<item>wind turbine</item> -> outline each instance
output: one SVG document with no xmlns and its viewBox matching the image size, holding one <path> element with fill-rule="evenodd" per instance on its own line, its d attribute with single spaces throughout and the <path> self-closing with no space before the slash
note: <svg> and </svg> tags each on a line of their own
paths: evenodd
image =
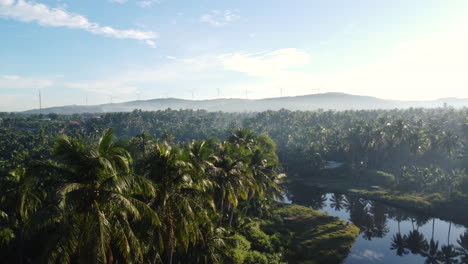
<svg viewBox="0 0 468 264">
<path fill-rule="evenodd" d="M 113 104 L 113 99 L 119 99 L 119 98 L 112 95 L 109 95 L 110 103 L 111 104 Z"/>
<path fill-rule="evenodd" d="M 39 111 L 41 115 L 42 113 L 42 99 L 41 92 L 39 89 L 38 93 L 39 107 Z"/>
</svg>

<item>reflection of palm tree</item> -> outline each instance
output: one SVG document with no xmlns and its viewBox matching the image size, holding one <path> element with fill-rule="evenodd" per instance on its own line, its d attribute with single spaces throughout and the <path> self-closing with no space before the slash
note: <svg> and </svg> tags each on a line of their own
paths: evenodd
<svg viewBox="0 0 468 264">
<path fill-rule="evenodd" d="M 398 209 L 394 208 L 389 208 L 388 212 L 389 216 L 389 218 L 392 218 L 397 221 L 398 225 L 398 233 L 401 233 L 400 228 L 400 223 L 408 219 L 408 216 L 402 211 Z"/>
<path fill-rule="evenodd" d="M 418 230 L 419 228 L 420 227 L 424 225 L 428 222 L 430 218 L 426 216 L 422 215 L 417 215 L 415 218 L 415 222 Z"/>
<path fill-rule="evenodd" d="M 460 255 L 458 253 L 452 245 L 448 245 L 446 246 L 442 246 L 441 252 L 441 261 L 445 264 L 455 264 L 459 263 L 458 259 L 456 258 Z"/>
<path fill-rule="evenodd" d="M 325 205 L 325 203 L 327 200 L 327 198 L 325 194 L 321 192 L 316 192 L 318 193 L 315 193 L 309 197 L 309 205 L 314 209 L 318 210 L 322 209 Z"/>
<path fill-rule="evenodd" d="M 340 194 L 338 194 L 334 193 L 331 198 L 330 201 L 331 201 L 330 206 L 337 211 L 342 211 L 340 210 L 344 208 L 345 199 L 347 198 L 344 195 Z"/>
<path fill-rule="evenodd" d="M 447 243 L 449 246 L 450 244 L 450 240 L 451 226 L 452 222 L 450 220 L 449 225 L 448 234 Z"/>
<path fill-rule="evenodd" d="M 406 240 L 407 244 L 407 248 L 414 254 L 419 254 L 427 250 L 428 246 L 427 242 L 423 234 L 416 230 L 412 230 L 414 231 L 410 231 L 409 235 L 408 235 Z"/>
<path fill-rule="evenodd" d="M 370 211 L 371 211 L 373 215 L 372 220 L 373 218 L 373 236 L 375 237 L 379 237 L 379 238 L 383 237 L 389 232 L 389 228 L 387 226 L 387 220 L 386 211 L 387 211 L 386 207 L 378 204 L 373 203 L 371 208 Z"/>
<path fill-rule="evenodd" d="M 407 238 L 406 236 L 402 236 L 401 233 L 398 233 L 392 237 L 391 250 L 396 250 L 396 252 L 398 256 L 402 256 L 407 254 L 409 253 L 406 249 L 406 242 Z"/>
<path fill-rule="evenodd" d="M 441 254 L 438 249 L 439 245 L 439 243 L 434 241 L 435 240 L 431 239 L 427 250 L 422 253 L 422 255 L 426 258 L 425 263 L 426 264 L 438 264 L 440 263 L 439 260 L 441 256 Z"/>
<path fill-rule="evenodd" d="M 457 241 L 460 247 L 459 247 L 456 249 L 460 252 L 462 263 L 468 263 L 468 231 L 465 231 L 465 233 L 461 235 L 459 239 L 457 239 Z"/>
</svg>

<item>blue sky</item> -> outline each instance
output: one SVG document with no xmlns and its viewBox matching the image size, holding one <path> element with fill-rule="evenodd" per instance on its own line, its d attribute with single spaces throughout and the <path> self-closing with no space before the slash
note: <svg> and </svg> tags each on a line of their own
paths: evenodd
<svg viewBox="0 0 468 264">
<path fill-rule="evenodd" d="M 319 92 L 343 92 L 392 99 L 419 100 L 446 97 L 468 97 L 468 17 L 468 0 L 439 1 L 431 0 L 292 0 L 288 1 L 266 0 L 211 1 L 205 0 L 182 1 L 178 0 L 0 0 L 0 111 L 16 111 L 38 107 L 37 93 L 41 89 L 44 107 L 73 104 L 96 104 L 122 101 L 168 97 L 208 99 L 220 97 L 257 98 L 283 96 L 301 95 Z"/>
</svg>

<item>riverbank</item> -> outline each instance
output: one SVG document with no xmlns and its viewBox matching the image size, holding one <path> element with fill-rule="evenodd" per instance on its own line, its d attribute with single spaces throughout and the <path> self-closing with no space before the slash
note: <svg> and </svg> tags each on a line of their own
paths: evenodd
<svg viewBox="0 0 468 264">
<path fill-rule="evenodd" d="M 303 206 L 295 205 L 283 205 L 274 212 L 281 216 L 281 220 L 275 224 L 278 229 L 288 242 L 286 253 L 286 257 L 289 263 L 307 264 L 320 263 L 339 263 L 347 257 L 354 242 L 359 233 L 359 228 L 352 224 L 331 216 Z"/>
<path fill-rule="evenodd" d="M 427 215 L 454 222 L 459 224 L 468 225 L 468 214 L 463 212 L 468 212 L 468 205 L 465 199 L 458 198 L 448 199 L 447 195 L 439 193 L 428 194 L 413 192 L 403 192 L 397 191 L 378 185 L 363 184 L 362 182 L 352 182 L 329 178 L 325 179 L 303 180 L 299 183 L 304 187 L 317 188 L 325 190 L 329 192 L 333 192 L 352 195 L 381 202 L 388 205 L 409 211 Z"/>
</svg>

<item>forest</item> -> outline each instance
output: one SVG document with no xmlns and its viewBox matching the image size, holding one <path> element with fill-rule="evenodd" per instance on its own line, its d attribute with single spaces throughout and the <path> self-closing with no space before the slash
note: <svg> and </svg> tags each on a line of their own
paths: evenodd
<svg viewBox="0 0 468 264">
<path fill-rule="evenodd" d="M 461 224 L 468 223 L 468 160 L 468 109 L 439 108 L 435 109 L 414 108 L 405 110 L 320 111 L 308 112 L 282 110 L 253 113 L 229 113 L 171 109 L 153 112 L 135 111 L 127 113 L 64 115 L 28 115 L 9 113 L 0 114 L 1 245 L 1 254 L 14 263 L 28 263 L 39 259 L 49 263 L 186 263 L 189 258 L 191 263 L 286 263 L 288 258 L 288 238 L 281 226 L 283 222 L 279 201 L 285 194 L 291 198 L 300 198 L 296 186 L 306 186 L 355 195 L 381 201 L 394 206 L 455 221 Z"/>
</svg>

